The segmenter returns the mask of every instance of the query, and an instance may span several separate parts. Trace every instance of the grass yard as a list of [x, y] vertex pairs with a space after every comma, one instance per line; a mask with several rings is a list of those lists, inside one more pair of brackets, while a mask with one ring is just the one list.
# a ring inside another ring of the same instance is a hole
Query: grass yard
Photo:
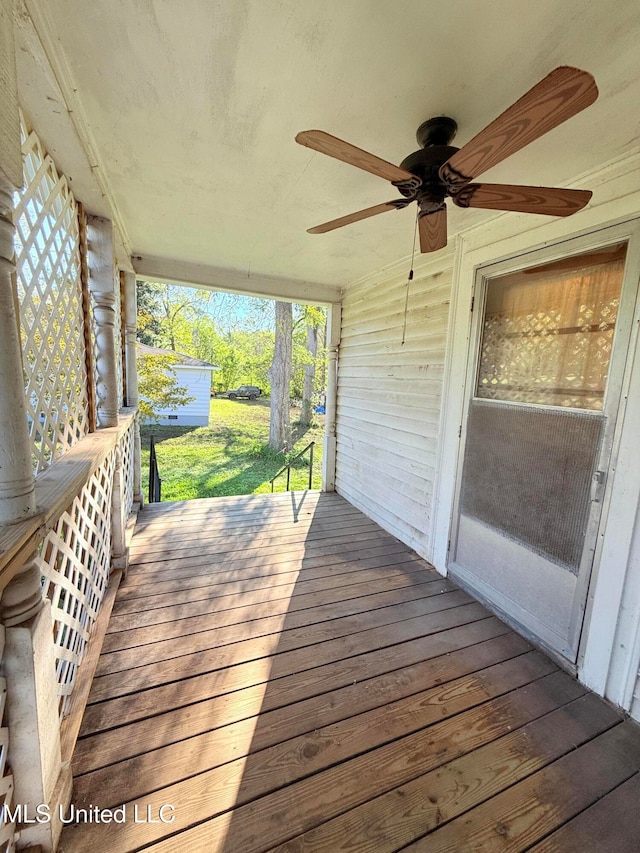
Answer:
[[[269, 431], [269, 401], [257, 401], [219, 399], [213, 398], [211, 402], [209, 427], [143, 426], [141, 430], [142, 448], [142, 473], [145, 499], [148, 491], [149, 435], [156, 436], [156, 451], [164, 501], [269, 492], [271, 488], [269, 481], [286, 462], [284, 454], [274, 454], [267, 446]], [[315, 415], [316, 424], [308, 429], [295, 424], [300, 409], [291, 409], [294, 444], [293, 455], [315, 440], [312, 487], [318, 490], [321, 485], [322, 440], [324, 433], [324, 415]], [[308, 488], [308, 452], [291, 470], [291, 486], [296, 489]], [[286, 483], [286, 472], [276, 480], [275, 491], [284, 491]]]

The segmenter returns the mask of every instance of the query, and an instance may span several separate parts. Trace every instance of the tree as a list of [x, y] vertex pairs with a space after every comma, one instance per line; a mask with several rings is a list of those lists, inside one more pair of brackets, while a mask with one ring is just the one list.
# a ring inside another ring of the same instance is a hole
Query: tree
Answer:
[[312, 399], [314, 388], [318, 339], [318, 329], [315, 325], [306, 324], [307, 342], [307, 350], [309, 354], [309, 358], [304, 367], [304, 376], [302, 402], [300, 421], [303, 426], [310, 426], [313, 418]]
[[149, 282], [137, 281], [138, 340], [146, 344], [178, 351], [185, 349], [184, 344], [189, 345], [191, 337], [191, 325], [206, 314], [216, 295], [206, 291], [158, 282]]
[[155, 283], [137, 280], [136, 285], [137, 317], [137, 340], [149, 346], [159, 346], [162, 338], [162, 323], [160, 317], [160, 298], [163, 285]]
[[315, 389], [316, 365], [318, 353], [318, 339], [319, 329], [326, 324], [326, 315], [324, 309], [312, 306], [302, 306], [303, 310], [301, 321], [304, 321], [306, 336], [306, 347], [303, 371], [302, 405], [301, 410], [300, 423], [305, 426], [310, 426], [313, 416], [312, 397]]
[[139, 408], [141, 420], [149, 422], [157, 419], [157, 411], [164, 409], [174, 410], [193, 401], [194, 397], [187, 396], [187, 387], [178, 385], [176, 372], [173, 367], [175, 360], [174, 356], [154, 355], [140, 355], [137, 360], [139, 393], [140, 395]]
[[270, 416], [270, 429], [269, 444], [270, 448], [277, 451], [288, 450], [290, 446], [291, 433], [290, 422], [290, 388], [292, 368], [292, 310], [291, 303], [275, 302], [275, 336], [274, 355], [270, 370], [271, 397]]

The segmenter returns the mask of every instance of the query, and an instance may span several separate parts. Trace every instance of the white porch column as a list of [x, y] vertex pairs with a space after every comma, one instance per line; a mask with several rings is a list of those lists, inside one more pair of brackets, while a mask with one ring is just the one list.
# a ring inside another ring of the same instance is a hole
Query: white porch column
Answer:
[[123, 307], [125, 318], [126, 344], [125, 350], [126, 360], [126, 403], [128, 407], [134, 407], [138, 405], [138, 383], [136, 357], [136, 337], [137, 315], [136, 290], [136, 279], [134, 273], [123, 271], [121, 277], [124, 287], [125, 302]]
[[327, 340], [328, 360], [327, 381], [325, 405], [326, 421], [323, 458], [322, 483], [322, 490], [329, 492], [335, 491], [336, 461], [336, 417], [338, 355], [341, 333], [341, 304], [332, 304], [328, 310], [327, 323]]
[[89, 286], [92, 299], [96, 328], [96, 364], [97, 380], [96, 387], [98, 426], [102, 428], [117, 426], [119, 409], [116, 352], [116, 334], [120, 332], [115, 327], [116, 284], [112, 227], [111, 221], [97, 216], [87, 216]]
[[122, 461], [122, 454], [119, 447], [115, 449], [116, 463], [114, 473], [111, 510], [112, 514], [112, 549], [111, 570], [122, 569], [125, 574], [128, 566], [129, 552], [126, 540], [126, 524], [124, 498], [124, 481]]
[[0, 523], [16, 521], [35, 513], [34, 482], [26, 410], [20, 338], [14, 288], [12, 279], [15, 272], [14, 260], [13, 191], [21, 187], [23, 181], [13, 31], [13, 0], [0, 0], [0, 130]]
[[12, 276], [15, 271], [14, 258], [11, 186], [0, 171], [0, 523], [14, 522], [35, 513], [34, 480], [31, 458], [31, 446], [28, 429], [20, 342]]
[[[137, 312], [136, 289], [136, 278], [134, 273], [122, 272], [121, 274], [124, 284], [125, 303], [124, 307], [125, 315], [126, 345], [126, 399], [128, 407], [137, 407], [139, 402], [136, 348]], [[142, 507], [144, 500], [142, 489], [140, 428], [137, 418], [134, 428], [134, 478], [133, 483], [134, 501]]]
[[43, 803], [49, 807], [52, 820], [47, 823], [27, 825], [20, 828], [20, 848], [41, 845], [43, 851], [54, 851], [62, 828], [58, 817], [61, 807], [64, 812], [70, 802], [72, 780], [70, 766], [62, 764], [54, 650], [52, 640], [52, 619], [50, 602], [42, 597], [40, 566], [35, 560], [30, 560], [5, 588], [0, 606], [0, 617], [5, 629], [4, 669], [7, 687], [7, 712], [9, 727], [9, 755], [14, 774], [14, 787], [13, 803], [28, 806], [28, 814], [33, 815], [37, 806]]

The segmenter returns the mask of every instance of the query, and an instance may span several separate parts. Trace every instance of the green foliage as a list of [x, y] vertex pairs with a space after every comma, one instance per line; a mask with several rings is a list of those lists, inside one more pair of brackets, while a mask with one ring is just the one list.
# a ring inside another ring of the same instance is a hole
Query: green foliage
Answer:
[[[296, 305], [293, 335], [293, 371], [291, 397], [297, 400], [302, 400], [303, 396], [304, 370], [306, 365], [312, 364], [315, 369], [314, 374], [314, 391], [319, 392], [324, 390], [325, 375], [322, 369], [326, 359], [326, 349], [323, 342], [326, 325], [326, 309], [318, 306]], [[307, 326], [314, 326], [318, 331], [318, 350], [315, 359], [309, 352], [307, 348]]]
[[[234, 401], [219, 398], [211, 400], [210, 426], [201, 428], [164, 426], [142, 426], [143, 478], [148, 476], [149, 434], [156, 436], [156, 450], [162, 485], [162, 500], [182, 500], [223, 495], [262, 493], [271, 491], [270, 480], [288, 460], [284, 454], [269, 450], [267, 442], [269, 431], [269, 404], [265, 401]], [[323, 420], [321, 416], [317, 425], [312, 429], [300, 428], [294, 429], [294, 443], [289, 458], [304, 448], [310, 441], [315, 440], [313, 474], [313, 488], [320, 488], [321, 480]], [[295, 489], [306, 489], [308, 485], [308, 453], [292, 467], [291, 484]], [[275, 491], [283, 491], [286, 481], [286, 474], [277, 478]]]
[[162, 327], [160, 313], [160, 299], [162, 285], [138, 280], [136, 284], [137, 316], [137, 339], [142, 343], [152, 346], [159, 346], [162, 333]]
[[168, 409], [174, 410], [195, 400], [195, 398], [187, 395], [187, 387], [178, 385], [176, 372], [173, 366], [176, 360], [172, 355], [146, 355], [138, 356], [137, 362], [138, 370], [138, 380], [140, 399], [139, 407], [141, 420], [145, 422], [156, 420], [158, 410]]
[[[137, 281], [138, 316], [138, 340], [149, 345], [166, 348], [205, 360], [221, 368], [213, 377], [215, 390], [222, 391], [244, 384], [256, 384], [268, 395], [270, 391], [269, 369], [273, 355], [275, 338], [273, 324], [274, 303], [269, 300], [212, 292], [155, 282]], [[315, 391], [323, 391], [325, 350], [323, 345], [326, 314], [325, 308], [303, 305], [293, 305], [294, 315], [291, 398], [302, 399], [305, 365], [315, 360]], [[306, 346], [306, 325], [314, 325], [319, 329], [317, 358], [312, 360]]]

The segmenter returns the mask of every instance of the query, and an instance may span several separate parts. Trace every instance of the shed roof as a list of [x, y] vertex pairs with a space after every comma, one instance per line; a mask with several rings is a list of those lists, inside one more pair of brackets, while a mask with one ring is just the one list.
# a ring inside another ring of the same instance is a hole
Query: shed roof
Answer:
[[169, 355], [174, 357], [178, 365], [190, 367], [197, 367], [214, 370], [220, 370], [221, 368], [203, 360], [168, 349], [150, 346], [139, 342], [136, 345], [136, 350], [139, 355], [155, 355], [164, 356]]

